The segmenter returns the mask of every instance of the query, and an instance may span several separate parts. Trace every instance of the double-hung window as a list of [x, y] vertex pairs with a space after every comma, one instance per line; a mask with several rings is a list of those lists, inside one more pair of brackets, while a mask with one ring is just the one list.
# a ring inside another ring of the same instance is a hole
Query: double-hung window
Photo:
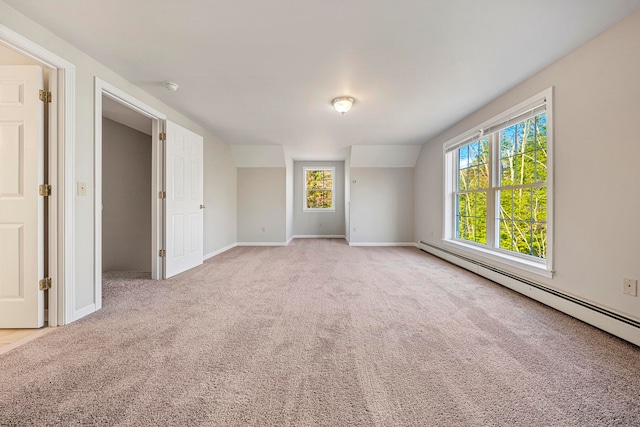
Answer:
[[305, 190], [303, 200], [303, 211], [335, 211], [334, 196], [334, 185], [335, 167], [303, 167], [304, 185]]
[[552, 89], [548, 90], [526, 101], [445, 144], [445, 241], [458, 245], [462, 250], [475, 251], [479, 254], [536, 272], [545, 272], [548, 277], [552, 272], [551, 258], [552, 160], [551, 103]]

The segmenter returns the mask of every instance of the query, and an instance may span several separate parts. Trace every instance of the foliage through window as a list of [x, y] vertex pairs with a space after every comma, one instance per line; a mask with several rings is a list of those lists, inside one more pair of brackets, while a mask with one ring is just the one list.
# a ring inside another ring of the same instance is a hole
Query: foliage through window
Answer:
[[489, 249], [546, 262], [549, 255], [548, 199], [550, 194], [549, 179], [548, 103], [550, 99], [550, 91], [544, 97], [495, 120], [462, 140], [448, 145], [446, 152], [449, 192], [448, 207], [451, 231], [447, 233], [448, 240], [467, 242]]
[[547, 137], [546, 112], [525, 120], [500, 132], [496, 136], [500, 146], [500, 163], [499, 184], [496, 188], [499, 210], [499, 248], [541, 258], [546, 258], [547, 240], [546, 220], [547, 180]]
[[322, 168], [304, 167], [303, 171], [305, 179], [305, 199], [304, 210], [334, 210], [334, 182], [335, 168], [331, 167]]

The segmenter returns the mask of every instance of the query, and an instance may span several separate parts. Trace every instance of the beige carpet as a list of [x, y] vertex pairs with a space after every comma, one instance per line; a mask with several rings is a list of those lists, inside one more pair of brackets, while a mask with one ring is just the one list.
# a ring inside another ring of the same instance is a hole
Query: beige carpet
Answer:
[[235, 248], [208, 261], [201, 267], [161, 283], [139, 278], [117, 279], [112, 275], [104, 282], [104, 309], [71, 325], [60, 328], [0, 357], [0, 426], [75, 426], [79, 425], [170, 426], [577, 426], [640, 426], [640, 352], [639, 348], [413, 248], [359, 248], [347, 246], [343, 240], [296, 240], [287, 247]]

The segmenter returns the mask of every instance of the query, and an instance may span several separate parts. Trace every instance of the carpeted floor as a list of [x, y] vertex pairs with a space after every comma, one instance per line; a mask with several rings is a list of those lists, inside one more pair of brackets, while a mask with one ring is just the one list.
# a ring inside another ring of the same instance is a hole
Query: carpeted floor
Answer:
[[110, 276], [104, 280], [104, 309], [77, 322], [54, 331], [0, 357], [0, 426], [74, 426], [78, 425], [169, 426], [591, 426], [640, 426], [640, 349], [603, 332], [413, 248], [360, 248], [347, 246], [343, 240], [321, 240], [296, 240], [287, 247], [238, 247], [207, 261], [203, 266], [161, 283], [133, 276], [125, 280]]

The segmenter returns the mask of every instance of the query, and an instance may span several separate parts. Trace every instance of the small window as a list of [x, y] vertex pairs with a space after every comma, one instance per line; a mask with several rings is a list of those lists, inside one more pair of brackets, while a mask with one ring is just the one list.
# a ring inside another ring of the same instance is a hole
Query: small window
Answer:
[[303, 211], [335, 211], [334, 198], [334, 183], [335, 167], [304, 167], [303, 172], [305, 181], [304, 186], [305, 189]]

